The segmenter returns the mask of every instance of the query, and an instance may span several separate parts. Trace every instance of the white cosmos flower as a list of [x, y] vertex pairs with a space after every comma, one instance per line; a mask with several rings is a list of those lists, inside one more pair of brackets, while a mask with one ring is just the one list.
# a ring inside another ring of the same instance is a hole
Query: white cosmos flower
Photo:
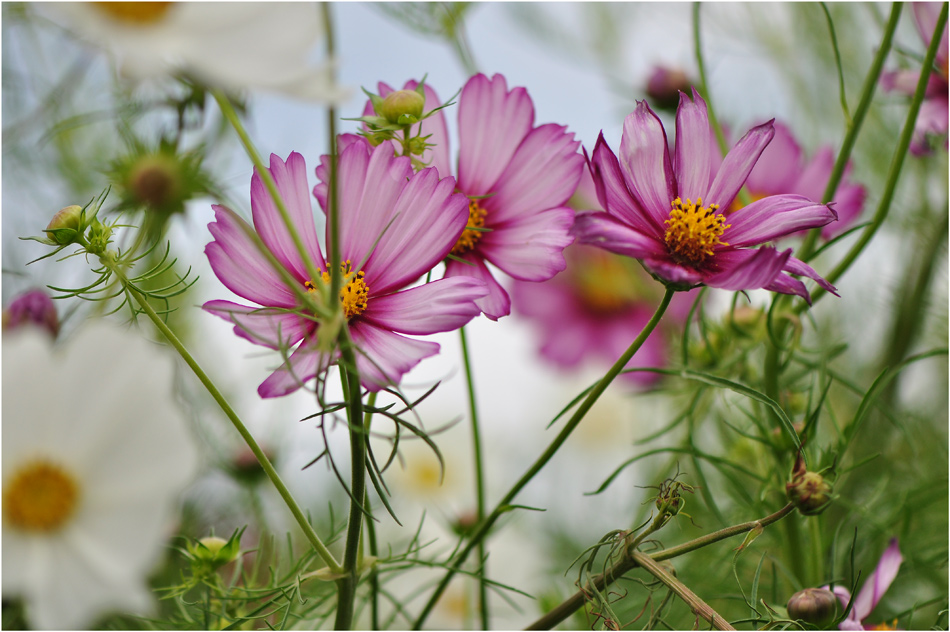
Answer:
[[196, 473], [198, 455], [172, 393], [173, 361], [168, 352], [133, 332], [102, 321], [88, 324], [62, 345], [54, 348], [47, 335], [32, 327], [4, 334], [2, 361], [2, 499], [2, 597], [23, 597], [30, 626], [43, 629], [75, 629], [92, 625], [100, 617], [114, 611], [146, 613], [154, 603], [145, 582], [162, 552], [177, 520], [177, 495]]
[[123, 74], [135, 79], [149, 79], [184, 71], [204, 84], [229, 90], [256, 89], [278, 92], [306, 100], [331, 103], [345, 100], [350, 93], [335, 84], [331, 72], [332, 62], [312, 63], [309, 57], [324, 37], [320, 7], [314, 3], [215, 2], [77, 2], [53, 4], [51, 14], [83, 39], [112, 53], [120, 65]]

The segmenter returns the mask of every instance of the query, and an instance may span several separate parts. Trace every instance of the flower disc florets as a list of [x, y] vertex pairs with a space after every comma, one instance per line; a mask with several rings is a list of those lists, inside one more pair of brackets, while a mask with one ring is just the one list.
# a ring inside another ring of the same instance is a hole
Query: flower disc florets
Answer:
[[480, 238], [483, 231], [481, 230], [485, 224], [486, 210], [480, 206], [476, 200], [469, 200], [469, 217], [467, 225], [451, 252], [454, 255], [461, 255], [472, 250]]
[[[345, 283], [340, 292], [340, 299], [342, 303], [345, 317], [349, 319], [360, 314], [367, 308], [369, 289], [364, 280], [365, 274], [362, 270], [356, 273], [352, 273], [352, 262], [348, 260], [340, 264]], [[322, 272], [322, 281], [329, 286], [331, 282], [330, 272]], [[308, 282], [307, 287], [308, 291], [315, 291], [315, 287]]]
[[38, 533], [55, 531], [65, 525], [74, 514], [78, 504], [80, 489], [73, 477], [59, 466], [44, 460], [37, 460], [17, 469], [10, 482], [3, 490], [3, 510], [4, 520], [9, 524], [23, 531]]
[[669, 218], [665, 222], [667, 228], [664, 235], [665, 241], [673, 257], [677, 262], [696, 266], [701, 264], [714, 253], [714, 248], [719, 245], [726, 246], [729, 244], [720, 240], [725, 229], [731, 227], [725, 223], [726, 219], [724, 215], [715, 213], [719, 207], [715, 204], [710, 204], [708, 208], [703, 207], [701, 197], [694, 203], [688, 198], [685, 203], [678, 197], [671, 202], [672, 207]]

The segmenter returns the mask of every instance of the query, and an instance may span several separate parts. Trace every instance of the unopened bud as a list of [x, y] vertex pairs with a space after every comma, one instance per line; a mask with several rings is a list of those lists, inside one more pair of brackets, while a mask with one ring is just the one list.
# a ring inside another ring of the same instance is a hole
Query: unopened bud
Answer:
[[828, 629], [837, 617], [838, 599], [830, 590], [815, 588], [807, 588], [792, 595], [787, 604], [787, 609], [790, 619], [801, 620], [820, 629]]
[[788, 499], [796, 506], [803, 515], [817, 515], [826, 509], [830, 504], [833, 487], [821, 474], [805, 470], [803, 457], [799, 455], [792, 473], [792, 480], [786, 484], [786, 491]]
[[422, 117], [425, 101], [425, 96], [413, 90], [400, 90], [391, 93], [384, 98], [378, 114], [394, 124], [411, 124], [416, 122]]
[[192, 570], [196, 576], [208, 576], [224, 565], [235, 560], [240, 552], [240, 537], [243, 530], [234, 532], [231, 538], [227, 540], [214, 536], [208, 536], [200, 539], [193, 543], [188, 545], [188, 550], [190, 554]]
[[129, 173], [125, 186], [131, 196], [141, 203], [155, 210], [163, 210], [177, 209], [181, 206], [182, 186], [178, 165], [171, 159], [160, 155], [143, 157], [137, 162]]
[[679, 69], [671, 69], [660, 66], [654, 70], [648, 82], [646, 91], [655, 106], [660, 109], [675, 110], [679, 103], [679, 92], [689, 93], [691, 82], [686, 73]]
[[15, 329], [27, 325], [37, 326], [47, 331], [54, 338], [58, 335], [59, 323], [56, 308], [52, 300], [46, 292], [38, 290], [31, 290], [16, 297], [3, 313], [3, 330]]
[[76, 242], [81, 230], [82, 207], [75, 205], [71, 205], [63, 208], [55, 214], [46, 228], [46, 232], [47, 236], [58, 244], [65, 245]]

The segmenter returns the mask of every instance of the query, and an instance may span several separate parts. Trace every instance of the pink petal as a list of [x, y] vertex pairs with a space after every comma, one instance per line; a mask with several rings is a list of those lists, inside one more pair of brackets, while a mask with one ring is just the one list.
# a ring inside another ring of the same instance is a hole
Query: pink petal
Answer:
[[785, 274], [778, 274], [770, 284], [766, 285], [764, 289], [774, 292], [791, 295], [796, 295], [804, 299], [811, 306], [811, 298], [809, 293], [803, 282]]
[[305, 337], [316, 327], [316, 323], [295, 313], [275, 310], [271, 308], [258, 308], [245, 306], [223, 300], [214, 300], [205, 303], [201, 308], [236, 325], [233, 332], [253, 343], [276, 349], [291, 347]]
[[[270, 159], [270, 172], [286, 208], [293, 231], [298, 235], [307, 254], [316, 267], [320, 267], [324, 260], [318, 244], [307, 180], [306, 166], [303, 158], [299, 153], [291, 152], [286, 163], [273, 153]], [[256, 169], [251, 184], [251, 203], [254, 226], [263, 241], [282, 265], [296, 273], [297, 278], [308, 278], [307, 268], [291, 237], [290, 231], [281, 216], [274, 201]]]
[[822, 278], [815, 270], [803, 262], [794, 257], [790, 257], [783, 270], [783, 271], [809, 278], [816, 281], [823, 289], [837, 296], [838, 294], [835, 287]]
[[446, 260], [446, 266], [445, 277], [468, 277], [479, 280], [485, 285], [489, 292], [487, 296], [478, 299], [474, 302], [489, 319], [497, 321], [500, 317], [507, 316], [510, 312], [511, 303], [508, 294], [491, 273], [482, 259], [472, 251], [460, 257], [469, 263], [465, 263], [451, 259]]
[[527, 281], [545, 281], [566, 267], [562, 252], [574, 239], [570, 232], [574, 219], [574, 211], [566, 206], [513, 218], [501, 225], [490, 224], [491, 232], [483, 232], [475, 250], [512, 277]]
[[382, 234], [364, 268], [371, 295], [384, 294], [403, 287], [429, 271], [449, 253], [466, 226], [468, 219], [468, 201], [464, 195], [453, 193], [456, 181], [451, 177], [440, 179], [436, 168], [426, 168], [412, 176], [408, 183], [403, 180], [403, 190], [389, 208], [380, 213], [376, 223], [364, 222], [362, 229], [367, 234]]
[[588, 163], [590, 172], [593, 178], [598, 198], [603, 209], [641, 233], [651, 235], [662, 235], [665, 231], [662, 226], [669, 215], [669, 209], [655, 215], [644, 210], [627, 187], [618, 160], [607, 144], [601, 132], [596, 143], [592, 157]]
[[392, 385], [397, 385], [403, 376], [423, 359], [438, 353], [440, 346], [434, 342], [414, 340], [386, 330], [375, 327], [364, 321], [356, 321], [349, 327], [352, 338], [357, 347], [356, 362], [362, 385], [369, 390], [375, 392]]
[[338, 187], [340, 198], [340, 224], [341, 256], [343, 260], [351, 260], [353, 267], [357, 266], [372, 252], [375, 242], [384, 232], [395, 214], [395, 206], [413, 172], [409, 159], [404, 157], [394, 157], [390, 148], [384, 145], [369, 149], [369, 143], [353, 143], [340, 155], [338, 168], [340, 177]]
[[307, 382], [328, 369], [333, 360], [330, 355], [321, 353], [317, 350], [314, 340], [304, 340], [289, 357], [285, 363], [271, 374], [258, 388], [259, 395], [263, 398], [273, 398], [283, 396], [298, 390]]
[[573, 134], [567, 133], [565, 127], [549, 124], [534, 129], [526, 136], [492, 190], [492, 195], [480, 202], [488, 213], [488, 222], [492, 225], [502, 224], [510, 220], [515, 220], [526, 214], [534, 213], [563, 205], [575, 191], [583, 168], [584, 157], [576, 151], [580, 142], [573, 140]]
[[807, 198], [797, 195], [776, 195], [758, 200], [729, 215], [727, 221], [730, 227], [725, 230], [722, 240], [734, 248], [752, 246], [771, 241], [801, 230], [822, 226], [836, 220], [837, 216], [831, 208], [825, 205], [815, 203]]
[[[759, 194], [768, 194], [798, 193], [814, 200], [820, 200], [824, 189], [816, 193], [796, 188], [796, 184], [802, 171], [802, 150], [791, 132], [784, 124], [777, 122], [774, 125], [774, 137], [761, 154], [750, 174], [746, 183], [750, 190]], [[830, 165], [825, 175], [825, 184], [830, 176]]]
[[[832, 172], [835, 158], [833, 150], [828, 145], [820, 148], [804, 168], [797, 179], [790, 186], [783, 190], [774, 189], [774, 193], [794, 193], [819, 202], [823, 196]], [[772, 151], [772, 144], [763, 153], [763, 157]], [[753, 172], [757, 172], [762, 162], [761, 158]]]
[[665, 244], [652, 236], [641, 233], [634, 228], [623, 224], [610, 214], [602, 212], [583, 212], [577, 214], [572, 231], [577, 242], [594, 245], [614, 253], [640, 259], [647, 257], [663, 257], [667, 255]]
[[944, 95], [925, 99], [921, 106], [915, 126], [914, 134], [911, 145], [911, 152], [915, 155], [925, 155], [931, 151], [928, 134], [943, 135], [948, 132], [948, 113], [950, 113], [950, 101], [948, 101], [946, 84], [943, 84]]
[[482, 312], [473, 301], [488, 294], [488, 290], [482, 282], [476, 279], [461, 276], [439, 280], [388, 295], [372, 298], [361, 318], [380, 328], [406, 334], [424, 335], [457, 329]]
[[658, 220], [658, 226], [669, 216], [672, 201], [676, 196], [676, 187], [669, 152], [666, 134], [661, 122], [644, 101], [639, 101], [635, 111], [625, 118], [620, 150], [620, 163], [625, 183], [642, 208]]
[[[329, 155], [322, 155], [320, 159], [320, 164], [315, 169], [316, 176], [320, 181], [313, 189], [313, 194], [318, 201], [323, 212], [327, 212], [328, 181], [329, 169]], [[343, 153], [350, 145], [357, 144], [362, 144], [367, 153], [372, 152], [372, 147], [365, 138], [355, 134], [340, 134], [337, 138], [337, 149], [338, 155]]]
[[897, 575], [903, 559], [899, 549], [897, 538], [892, 538], [887, 549], [883, 553], [872, 575], [866, 580], [854, 601], [853, 610], [856, 619], [863, 621], [869, 616]]
[[254, 230], [238, 216], [224, 206], [214, 205], [215, 221], [207, 225], [214, 239], [206, 246], [205, 251], [213, 271], [220, 281], [234, 293], [246, 299], [265, 306], [292, 308], [297, 304], [296, 297], [250, 239], [245, 231]]
[[853, 226], [861, 215], [866, 197], [866, 189], [860, 184], [845, 184], [838, 187], [833, 207], [838, 216], [838, 221], [830, 223], [824, 226], [821, 233], [823, 239], [829, 240], [841, 234]]
[[721, 209], [728, 209], [739, 191], [744, 184], [759, 157], [774, 135], [773, 122], [769, 121], [750, 130], [733, 148], [724, 159], [722, 164], [710, 188], [708, 195], [704, 200], [705, 204], [718, 204]]
[[655, 257], [651, 257], [643, 259], [643, 263], [651, 273], [665, 282], [680, 286], [694, 286], [703, 282], [703, 275], [694, 268], [681, 265], [671, 260], [665, 252], [663, 256]]
[[469, 79], [462, 91], [459, 101], [459, 123], [460, 145], [458, 177], [459, 189], [469, 196], [483, 195], [490, 192], [524, 138], [532, 128], [534, 117], [534, 106], [526, 90], [520, 87], [508, 91], [504, 75], [496, 74], [490, 81], [484, 74], [478, 74]]
[[693, 89], [693, 101], [681, 92], [676, 117], [675, 148], [675, 170], [677, 194], [684, 202], [688, 199], [695, 202], [707, 194], [711, 179], [711, 142], [710, 127], [705, 100]]
[[735, 250], [719, 251], [714, 254], [715, 265], [721, 271], [704, 277], [703, 282], [708, 286], [731, 291], [759, 289], [769, 285], [781, 272], [791, 254], [791, 249], [779, 252], [773, 248], [764, 247], [757, 250]]

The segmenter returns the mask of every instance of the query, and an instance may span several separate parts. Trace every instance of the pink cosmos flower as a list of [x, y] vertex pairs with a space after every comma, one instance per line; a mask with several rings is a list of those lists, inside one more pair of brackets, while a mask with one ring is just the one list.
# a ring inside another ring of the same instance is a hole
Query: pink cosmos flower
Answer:
[[15, 329], [27, 325], [36, 326], [46, 331], [55, 339], [58, 334], [60, 324], [53, 299], [42, 289], [33, 289], [18, 295], [3, 312], [3, 330]]
[[[822, 146], [810, 160], [806, 162], [802, 149], [787, 126], [779, 122], [773, 122], [774, 134], [772, 140], [762, 152], [746, 181], [746, 186], [753, 200], [780, 194], [796, 194], [812, 200], [821, 200], [831, 175], [835, 159], [834, 150], [829, 146]], [[821, 233], [823, 239], [828, 240], [842, 233], [851, 226], [861, 213], [866, 195], [866, 190], [862, 185], [848, 182], [852, 166], [850, 160], [846, 167], [832, 204], [839, 220], [825, 225]], [[742, 207], [737, 198], [730, 209], [730, 213]], [[716, 159], [720, 158], [718, 147], [714, 144]]]
[[[903, 558], [900, 552], [897, 538], [892, 538], [887, 549], [883, 553], [873, 573], [864, 583], [853, 603], [852, 608], [845, 619], [839, 625], [839, 630], [858, 630], [891, 629], [895, 628], [873, 626], [867, 627], [864, 622], [879, 602], [888, 588], [895, 578], [901, 565]], [[835, 586], [834, 591], [844, 609], [852, 598], [850, 592], [842, 586]], [[828, 585], [823, 588], [828, 589]]]
[[[480, 312], [473, 301], [487, 294], [482, 282], [466, 278], [446, 279], [403, 290], [445, 257], [464, 228], [468, 214], [466, 197], [454, 193], [454, 178], [440, 178], [434, 168], [414, 173], [408, 158], [394, 157], [388, 147], [374, 148], [359, 138], [340, 150], [339, 163], [340, 254], [346, 276], [341, 299], [352, 339], [360, 350], [356, 360], [363, 386], [373, 392], [395, 383], [422, 359], [438, 353], [439, 344], [408, 338], [400, 334], [423, 335], [459, 328]], [[205, 304], [204, 309], [235, 324], [235, 333], [255, 343], [275, 349], [287, 349], [299, 343], [285, 364], [272, 373], [257, 389], [262, 398], [287, 395], [324, 370], [336, 359], [317, 350], [318, 321], [301, 313], [299, 300], [245, 234], [246, 223], [226, 207], [215, 205], [215, 221], [208, 225], [214, 239], [205, 249], [215, 275], [233, 292], [257, 305], [247, 306], [219, 299]], [[273, 154], [269, 169], [287, 206], [293, 225], [322, 278], [312, 279], [258, 173], [253, 175], [251, 186], [253, 224], [265, 245], [301, 286], [311, 290], [318, 283], [330, 283], [326, 260], [318, 243], [309, 195], [304, 158], [293, 152], [285, 162]]]
[[727, 217], [716, 211], [728, 209], [774, 133], [772, 121], [751, 129], [726, 156], [720, 168], [714, 171], [711, 158], [709, 122], [705, 103], [694, 89], [692, 101], [682, 92], [677, 113], [675, 150], [672, 161], [663, 125], [645, 102], [639, 102], [636, 110], [625, 119], [619, 162], [601, 134], [588, 163], [597, 188], [598, 198], [606, 212], [579, 213], [573, 230], [579, 241], [639, 259], [660, 280], [680, 290], [703, 285], [733, 291], [761, 288], [811, 299], [803, 283], [785, 272], [815, 279], [826, 290], [834, 292], [834, 288], [803, 262], [791, 256], [791, 248], [781, 253], [772, 247], [749, 248], [804, 229], [822, 226], [837, 219], [833, 209], [798, 195], [779, 195], [759, 199]]
[[[950, 108], [948, 76], [948, 60], [950, 60], [950, 46], [948, 46], [948, 30], [944, 28], [935, 59], [936, 72], [931, 72], [924, 100], [918, 115], [910, 148], [911, 154], [920, 155], [929, 153], [932, 148], [927, 135], [946, 135], [950, 126]], [[935, 30], [938, 17], [943, 3], [933, 3], [922, 2], [912, 4], [918, 30], [925, 45], [929, 46]], [[888, 92], [895, 91], [910, 95], [914, 94], [919, 77], [918, 71], [906, 70], [884, 73], [881, 78], [882, 88]]]
[[[470, 199], [468, 227], [451, 250], [455, 258], [446, 261], [446, 277], [468, 277], [482, 280], [489, 289], [489, 294], [476, 302], [488, 318], [495, 320], [510, 313], [510, 297], [485, 264], [491, 263], [515, 279], [534, 282], [548, 279], [565, 267], [562, 250], [574, 240], [569, 233], [574, 212], [564, 205], [576, 188], [583, 166], [583, 158], [577, 151], [579, 144], [563, 125], [547, 124], [534, 127], [534, 105], [523, 87], [508, 90], [505, 77], [497, 73], [491, 79], [480, 73], [469, 79], [459, 97], [459, 152], [456, 188]], [[444, 177], [451, 174], [448, 134], [444, 116], [442, 110], [421, 123], [424, 134], [432, 134], [428, 141], [436, 146], [423, 155]], [[425, 111], [441, 105], [434, 92], [427, 88]], [[384, 97], [393, 90], [385, 84], [379, 83], [379, 94]], [[407, 82], [405, 89], [415, 88], [417, 82]]]
[[[649, 276], [635, 262], [594, 247], [573, 243], [564, 250], [567, 267], [549, 280], [538, 283], [515, 281], [510, 288], [514, 311], [536, 325], [542, 356], [561, 368], [572, 369], [593, 357], [609, 365], [617, 360], [649, 321], [660, 298]], [[666, 342], [663, 331], [654, 331], [627, 367], [661, 367], [666, 365]], [[577, 208], [596, 208], [596, 192], [589, 172], [585, 170], [571, 205]], [[667, 312], [678, 321], [684, 320], [692, 302], [692, 297], [679, 292]], [[649, 372], [623, 373], [628, 382], [646, 386], [654, 383], [662, 376]]]

